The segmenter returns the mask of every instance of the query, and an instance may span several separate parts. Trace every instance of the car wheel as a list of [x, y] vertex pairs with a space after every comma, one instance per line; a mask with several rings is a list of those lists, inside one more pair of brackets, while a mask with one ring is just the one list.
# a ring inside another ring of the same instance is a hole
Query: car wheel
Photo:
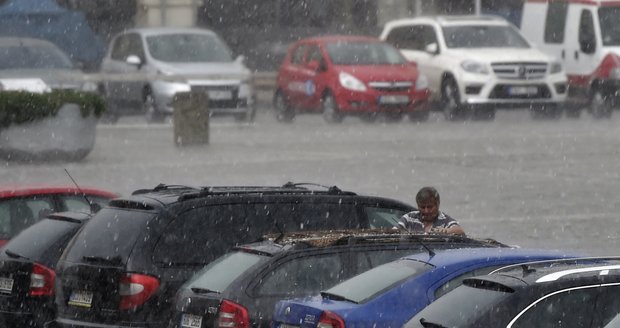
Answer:
[[370, 113], [365, 113], [360, 116], [360, 119], [365, 122], [368, 123], [372, 123], [376, 122], [378, 116], [377, 113], [372, 112]]
[[402, 113], [385, 113], [384, 115], [386, 123], [396, 123], [402, 121], [403, 115]]
[[288, 123], [293, 121], [295, 116], [295, 111], [290, 105], [284, 94], [281, 90], [278, 90], [274, 97], [274, 105], [275, 113], [277, 121], [282, 122], [286, 122]]
[[562, 113], [562, 109], [556, 104], [544, 104], [542, 105], [535, 105], [530, 107], [530, 116], [534, 119], [559, 119]]
[[165, 119], [165, 115], [157, 110], [155, 103], [155, 99], [151, 91], [147, 90], [144, 95], [143, 100], [143, 108], [146, 116], [147, 122], [152, 123], [162, 123]]
[[413, 122], [424, 122], [428, 121], [430, 115], [430, 111], [426, 110], [425, 111], [413, 112], [409, 113], [408, 116], [410, 121]]
[[336, 100], [332, 94], [328, 92], [323, 98], [322, 101], [323, 116], [324, 120], [328, 123], [341, 123], [343, 119], [343, 116], [340, 112], [337, 106]]
[[600, 89], [595, 89], [592, 94], [590, 102], [590, 112], [594, 118], [610, 118], [612, 114], [613, 108], [611, 97], [605, 96]]
[[495, 119], [496, 109], [494, 106], [478, 106], [473, 109], [473, 114], [472, 112], [473, 118], [474, 120], [483, 121], [491, 121]]
[[464, 106], [461, 104], [460, 97], [458, 89], [456, 82], [453, 78], [447, 78], [442, 84], [442, 96], [441, 100], [442, 108], [443, 113], [446, 120], [453, 121], [465, 119], [466, 113]]

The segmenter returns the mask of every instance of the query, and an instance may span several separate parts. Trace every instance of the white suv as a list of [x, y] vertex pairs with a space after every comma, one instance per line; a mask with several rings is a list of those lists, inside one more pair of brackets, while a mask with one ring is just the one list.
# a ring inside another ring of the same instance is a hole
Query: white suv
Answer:
[[463, 119], [471, 116], [475, 119], [494, 119], [496, 107], [529, 107], [533, 116], [558, 118], [561, 113], [562, 105], [566, 98], [567, 88], [567, 78], [560, 63], [553, 58], [532, 47], [514, 26], [502, 18], [491, 16], [440, 16], [395, 20], [386, 24], [380, 37], [400, 49], [406, 58], [417, 63], [419, 68], [428, 78], [433, 99], [440, 103], [446, 118], [450, 120]]

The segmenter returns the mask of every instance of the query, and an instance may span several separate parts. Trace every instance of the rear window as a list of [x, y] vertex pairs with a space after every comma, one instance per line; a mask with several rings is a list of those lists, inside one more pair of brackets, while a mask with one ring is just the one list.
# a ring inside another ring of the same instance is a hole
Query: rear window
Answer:
[[76, 237], [73, 242], [66, 256], [66, 260], [72, 262], [81, 262], [86, 258], [108, 260], [112, 260], [116, 263], [126, 263], [133, 247], [137, 240], [147, 228], [147, 224], [150, 219], [154, 217], [153, 213], [123, 210], [115, 208], [104, 208], [97, 213], [84, 227]]
[[399, 260], [382, 265], [358, 275], [335, 286], [324, 293], [329, 297], [333, 296], [357, 303], [362, 303], [367, 301], [393, 286], [407, 279], [417, 276], [434, 268], [432, 265], [422, 262], [407, 260]]
[[188, 281], [187, 285], [191, 288], [199, 288], [217, 292], [222, 292], [236, 279], [249, 269], [258, 263], [269, 258], [268, 256], [260, 255], [240, 251], [229, 253], [217, 259], [194, 275], [194, 277]]
[[48, 219], [44, 219], [39, 222], [24, 230], [17, 236], [10, 241], [4, 248], [11, 252], [49, 266], [55, 264], [70, 239], [80, 227], [80, 223], [58, 220]]

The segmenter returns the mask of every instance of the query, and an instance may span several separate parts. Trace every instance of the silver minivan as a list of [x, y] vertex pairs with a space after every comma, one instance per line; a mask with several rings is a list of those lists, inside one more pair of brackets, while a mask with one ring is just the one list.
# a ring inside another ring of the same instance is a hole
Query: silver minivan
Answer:
[[147, 27], [127, 30], [115, 36], [112, 40], [100, 68], [103, 77], [100, 90], [105, 97], [108, 105], [108, 120], [115, 121], [122, 115], [145, 113], [150, 122], [162, 121], [173, 112], [172, 101], [178, 92], [205, 92], [208, 96], [207, 106], [210, 115], [228, 114], [241, 121], [252, 121], [255, 113], [255, 102], [251, 71], [244, 65], [242, 55], [234, 59], [230, 50], [217, 34], [209, 30], [197, 28]]

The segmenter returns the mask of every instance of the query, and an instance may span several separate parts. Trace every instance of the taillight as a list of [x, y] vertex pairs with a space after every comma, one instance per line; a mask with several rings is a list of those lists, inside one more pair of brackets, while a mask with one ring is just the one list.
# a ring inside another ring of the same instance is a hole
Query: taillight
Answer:
[[345, 328], [345, 325], [343, 320], [336, 314], [332, 312], [328, 311], [324, 311], [321, 315], [318, 324], [317, 323], [317, 328]]
[[220, 304], [216, 326], [216, 328], [249, 328], [249, 317], [248, 310], [244, 307], [231, 301], [225, 300]]
[[56, 276], [55, 271], [47, 267], [34, 262], [32, 272], [30, 276], [29, 296], [50, 296], [54, 295], [54, 284]]
[[140, 274], [126, 274], [121, 277], [119, 284], [119, 293], [120, 297], [119, 310], [125, 310], [134, 309], [144, 304], [157, 290], [160, 284], [158, 279], [154, 277]]

